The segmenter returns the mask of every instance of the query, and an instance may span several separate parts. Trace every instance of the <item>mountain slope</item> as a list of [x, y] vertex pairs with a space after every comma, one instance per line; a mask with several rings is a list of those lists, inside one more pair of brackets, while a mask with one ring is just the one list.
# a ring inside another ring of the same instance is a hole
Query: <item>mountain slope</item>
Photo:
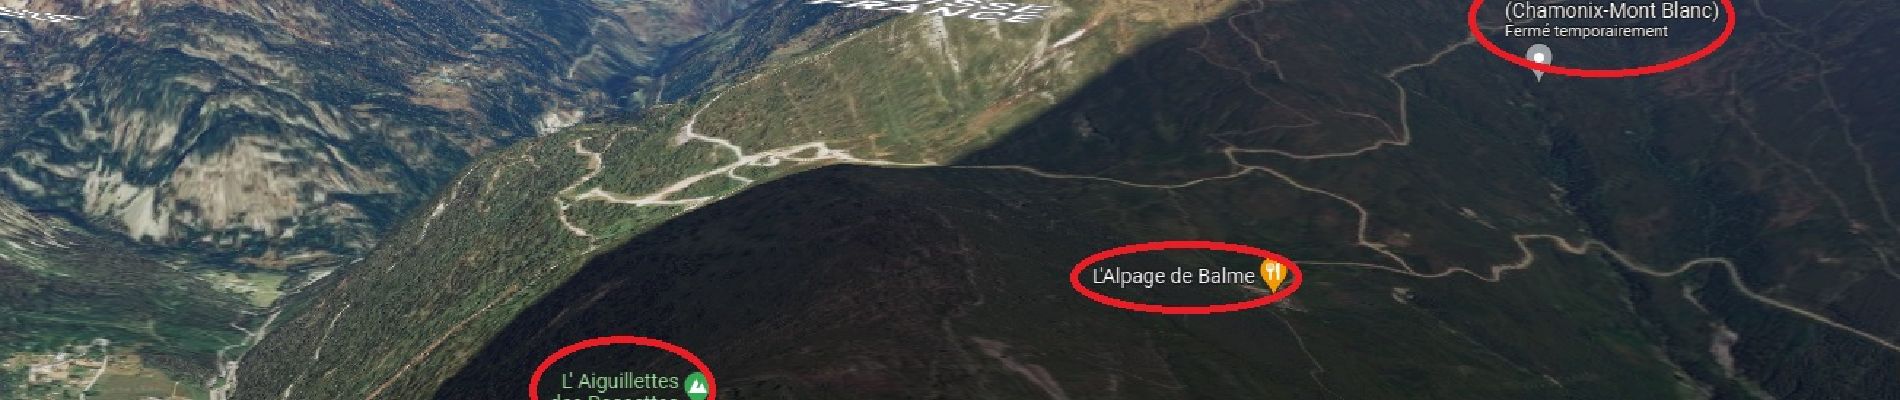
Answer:
[[[513, 315], [578, 269], [588, 254], [753, 183], [836, 162], [925, 163], [947, 160], [1002, 133], [999, 126], [1033, 115], [1115, 59], [1113, 38], [1153, 37], [1207, 16], [1176, 12], [1097, 29], [1104, 34], [1073, 41], [1063, 49], [1049, 47], [1087, 24], [1089, 17], [1118, 9], [1168, 9], [1150, 3], [1078, 3], [1046, 24], [1000, 26], [852, 11], [787, 2], [753, 9], [732, 27], [743, 32], [723, 32], [696, 46], [717, 54], [684, 54], [668, 85], [717, 87], [692, 102], [651, 108], [635, 121], [576, 127], [491, 154], [463, 174], [370, 257], [288, 301], [284, 317], [245, 362], [238, 398], [276, 397], [289, 387], [300, 397], [426, 397]], [[713, 68], [746, 72], [725, 83], [694, 83]], [[826, 111], [854, 108], [860, 119], [825, 118]], [[716, 64], [745, 59], [762, 60], [756, 68]], [[805, 46], [779, 46], [748, 39], [804, 42]], [[732, 138], [736, 150], [698, 132]], [[980, 39], [984, 46], [950, 47]], [[889, 63], [893, 49], [902, 49], [896, 63]], [[803, 120], [784, 120], [795, 113], [809, 116]], [[384, 345], [417, 351], [383, 351]], [[969, 112], [994, 107], [979, 117]], [[1016, 85], [982, 84], [1014, 80]]]
[[[289, 317], [247, 362], [241, 396], [411, 397], [516, 394], [530, 362], [577, 338], [630, 332], [675, 340], [709, 356], [731, 390], [808, 397], [1102, 397], [1109, 386], [1152, 397], [1265, 394], [1268, 388], [1350, 397], [1805, 398], [1878, 397], [1891, 394], [1898, 324], [1883, 308], [1894, 229], [1881, 227], [1891, 161], [1868, 156], [1894, 144], [1854, 126], [1891, 117], [1874, 111], [1894, 79], [1831, 70], [1847, 37], [1875, 32], [1896, 16], [1879, 8], [1826, 32], [1788, 30], [1803, 5], [1757, 6], [1743, 27], [1777, 33], [1739, 37], [1719, 55], [1673, 74], [1624, 80], [1532, 79], [1477, 49], [1463, 30], [1459, 4], [1072, 2], [1049, 23], [1020, 26], [903, 16], [763, 58], [758, 68], [725, 67], [733, 81], [685, 104], [657, 107], [633, 122], [576, 128], [496, 154], [465, 174], [378, 253], [294, 302]], [[1303, 261], [1314, 279], [1289, 306], [1194, 320], [1129, 315], [1080, 302], [1058, 279], [1079, 256], [1121, 243], [1184, 238], [1258, 244]], [[751, 18], [811, 21], [807, 8], [756, 9]], [[1577, 57], [1617, 57], [1631, 48], [1602, 44], [1566, 48]], [[825, 169], [754, 187], [823, 164], [863, 164], [892, 170]], [[804, 30], [861, 25], [860, 12]], [[862, 330], [886, 325], [892, 337], [867, 337]], [[562, 312], [595, 312], [596, 319], [560, 319]], [[896, 274], [908, 279], [872, 281], [863, 274]], [[1393, 37], [1394, 20], [1417, 28]]]
[[[88, 343], [100, 337], [113, 341], [179, 381], [200, 382], [213, 378], [216, 357], [229, 345], [240, 343], [240, 332], [229, 327], [243, 319], [240, 312], [259, 309], [191, 273], [159, 261], [115, 237], [95, 235], [66, 223], [56, 216], [33, 212], [0, 197], [0, 361], [18, 354], [50, 354], [67, 345]], [[11, 395], [14, 387], [0, 387], [0, 395]]]
[[[1283, 307], [1208, 316], [1158, 316], [1107, 308], [1067, 291], [1067, 266], [1095, 251], [1143, 239], [1214, 237], [1299, 251], [1330, 246], [1328, 239], [1294, 234], [1331, 227], [1297, 218], [1306, 213], [1351, 213], [1345, 205], [1300, 209], [1279, 206], [1322, 204], [1328, 199], [1267, 178], [1246, 178], [1173, 192], [1083, 180], [1054, 180], [1013, 172], [942, 168], [898, 170], [840, 167], [808, 172], [765, 184], [662, 225], [600, 257], [517, 319], [435, 394], [440, 399], [510, 397], [528, 382], [516, 365], [532, 365], [558, 347], [597, 335], [644, 334], [688, 346], [715, 368], [723, 396], [793, 398], [1326, 398], [1665, 398], [1679, 388], [1671, 370], [1633, 338], [1644, 334], [1638, 318], [1618, 301], [1627, 292], [1602, 258], [1560, 256], [1538, 249], [1539, 269], [1513, 276], [1511, 285], [1475, 284], [1468, 280], [1422, 280], [1369, 270], [1309, 267], [1312, 285]], [[1512, 315], [1539, 335], [1527, 338], [1492, 333], [1492, 314]], [[1232, 300], [1256, 296], [1240, 287], [1208, 288]], [[1533, 288], [1558, 283], [1585, 290], [1556, 295]], [[612, 365], [563, 364], [573, 371], [612, 369]], [[1397, 303], [1392, 287], [1406, 287], [1412, 304]], [[1227, 221], [1222, 224], [1188, 224], [1182, 219]], [[1562, 350], [1524, 348], [1558, 344]], [[1377, 384], [1353, 384], [1377, 375]]]
[[[1339, 61], [1301, 57], [1377, 58], [1393, 48], [1304, 52], [1317, 44], [1285, 30], [1349, 41], [1337, 28], [1301, 27], [1327, 5], [1242, 7], [1224, 21], [1183, 32], [1127, 59], [1053, 108], [953, 166], [899, 169], [828, 168], [769, 183], [669, 222], [599, 257], [502, 331], [437, 397], [506, 395], [526, 382], [519, 370], [567, 343], [602, 334], [647, 334], [694, 348], [720, 375], [727, 395], [797, 398], [1024, 398], [1201, 397], [1480, 398], [1867, 398], [1893, 395], [1900, 325], [1883, 307], [1893, 278], [1883, 256], [1893, 250], [1879, 193], [1894, 187], [1875, 154], [1890, 144], [1846, 123], [1887, 115], [1829, 111], [1855, 98], [1876, 98], [1895, 81], [1846, 73], [1830, 78], [1863, 83], [1832, 94], [1801, 82], [1829, 63], [1763, 66], [1743, 60], [1838, 55], [1845, 49], [1796, 47], [1810, 32], [1740, 38], [1736, 49], [1675, 75], [1627, 80], [1531, 82], [1447, 30], [1442, 46], [1421, 46], [1406, 60], [1354, 70]], [[1134, 316], [1088, 303], [1065, 288], [1067, 267], [1092, 252], [1124, 243], [1168, 239], [1211, 239], [1267, 246], [1304, 262], [1313, 281], [1286, 306], [1213, 317]], [[1282, 32], [1286, 47], [1256, 44], [1245, 26]], [[1896, 16], [1844, 24], [1841, 35], [1857, 35]], [[1764, 128], [1796, 119], [1806, 126]], [[1743, 18], [1769, 24], [1775, 14]], [[1754, 108], [1764, 102], [1804, 105]]]
[[[385, 230], [481, 152], [579, 122], [584, 117], [639, 104], [667, 50], [728, 21], [753, 1], [223, 1], [126, 0], [57, 2], [0, 0], [0, 93], [0, 238], [0, 363], [22, 368], [21, 357], [53, 357], [62, 347], [106, 338], [143, 365], [201, 397], [200, 383], [229, 386], [221, 366], [257, 338], [244, 329], [270, 319], [269, 301], [367, 252]], [[85, 19], [21, 18], [10, 10], [79, 15]], [[110, 393], [121, 388], [108, 378], [98, 387]], [[0, 381], [22, 381], [10, 370], [0, 373]], [[0, 396], [18, 395], [5, 383]], [[120, 371], [139, 372], [136, 360]]]

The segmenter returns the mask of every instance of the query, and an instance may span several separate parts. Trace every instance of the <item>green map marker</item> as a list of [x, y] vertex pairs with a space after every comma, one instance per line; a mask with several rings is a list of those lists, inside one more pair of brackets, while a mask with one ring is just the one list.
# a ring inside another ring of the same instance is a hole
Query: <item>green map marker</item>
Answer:
[[686, 377], [684, 386], [686, 394], [691, 400], [703, 400], [709, 396], [708, 389], [704, 376], [698, 372], [694, 372]]

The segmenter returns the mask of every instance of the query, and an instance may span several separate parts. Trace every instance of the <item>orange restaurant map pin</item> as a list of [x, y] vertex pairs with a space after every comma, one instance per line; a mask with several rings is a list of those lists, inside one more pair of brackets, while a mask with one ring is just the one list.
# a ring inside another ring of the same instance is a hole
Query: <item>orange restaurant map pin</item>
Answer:
[[1277, 290], [1286, 277], [1287, 273], [1285, 266], [1273, 260], [1269, 259], [1263, 261], [1260, 268], [1262, 278], [1265, 282], [1270, 292], [1277, 292]]

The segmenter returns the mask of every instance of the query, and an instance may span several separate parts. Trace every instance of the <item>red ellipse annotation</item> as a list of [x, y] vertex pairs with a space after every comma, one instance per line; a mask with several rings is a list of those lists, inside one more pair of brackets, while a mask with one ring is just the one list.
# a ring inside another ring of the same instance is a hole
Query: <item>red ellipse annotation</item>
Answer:
[[531, 378], [528, 390], [529, 400], [541, 400], [537, 390], [544, 375], [555, 362], [581, 350], [597, 347], [613, 345], [634, 345], [658, 348], [687, 360], [704, 376], [708, 390], [707, 400], [715, 400], [717, 392], [717, 385], [711, 370], [699, 357], [682, 347], [657, 339], [635, 336], [609, 336], [589, 339], [563, 347], [543, 360], [536, 369]]
[[[1096, 253], [1078, 263], [1071, 272], [1070, 280], [1073, 288], [1085, 297], [1102, 304], [1127, 310], [1170, 315], [1201, 315], [1245, 310], [1265, 306], [1288, 297], [1300, 287], [1303, 281], [1303, 273], [1290, 259], [1266, 250], [1239, 244], [1208, 241], [1161, 241], [1127, 245]], [[1090, 266], [1115, 257], [1144, 252], [1164, 250], [1210, 250], [1244, 254], [1278, 262], [1288, 268], [1290, 280], [1285, 286], [1270, 295], [1251, 300], [1233, 303], [1201, 306], [1159, 305], [1133, 302], [1114, 298], [1092, 290], [1082, 284], [1081, 273]]]
[[1712, 54], [1729, 40], [1736, 27], [1736, 17], [1735, 8], [1731, 0], [1718, 0], [1726, 13], [1724, 30], [1713, 42], [1697, 51], [1679, 58], [1652, 65], [1619, 69], [1591, 69], [1562, 67], [1534, 62], [1521, 56], [1505, 51], [1483, 34], [1478, 23], [1478, 15], [1484, 0], [1474, 0], [1470, 8], [1467, 21], [1470, 32], [1481, 46], [1489, 52], [1513, 64], [1538, 71], [1567, 76], [1587, 78], [1615, 78], [1632, 77], [1660, 73], [1676, 69], [1698, 61]]

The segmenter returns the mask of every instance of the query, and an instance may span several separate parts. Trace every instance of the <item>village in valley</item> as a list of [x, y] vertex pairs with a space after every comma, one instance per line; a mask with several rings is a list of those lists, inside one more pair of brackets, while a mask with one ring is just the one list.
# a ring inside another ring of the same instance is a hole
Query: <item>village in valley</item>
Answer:
[[97, 338], [87, 342], [65, 345], [42, 352], [20, 352], [7, 355], [0, 365], [0, 399], [30, 399], [34, 400], [69, 399], [119, 400], [189, 400], [202, 397], [201, 390], [190, 384], [171, 380], [162, 373], [146, 367], [141, 356], [131, 349], [113, 345], [112, 340]]

